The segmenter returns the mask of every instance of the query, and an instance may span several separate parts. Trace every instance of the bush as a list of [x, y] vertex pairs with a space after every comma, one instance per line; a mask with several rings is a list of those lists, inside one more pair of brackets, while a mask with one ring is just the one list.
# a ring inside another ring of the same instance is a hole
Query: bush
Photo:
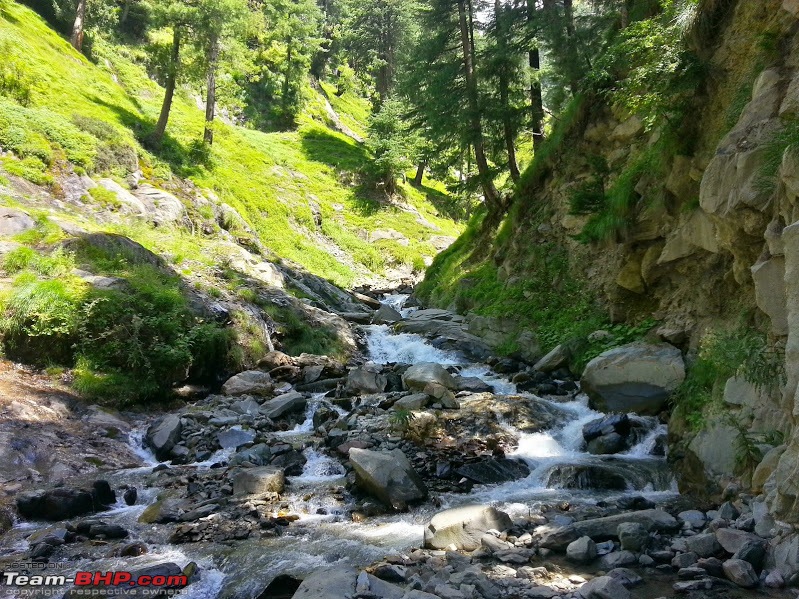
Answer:
[[50, 280], [42, 280], [30, 272], [25, 272], [15, 280], [11, 289], [2, 300], [2, 315], [0, 319], [0, 329], [3, 333], [3, 343], [7, 354], [13, 358], [40, 365], [46, 362], [68, 363], [72, 355], [72, 348], [76, 340], [81, 314], [81, 306], [87, 291], [85, 284], [74, 276]]
[[720, 403], [725, 383], [730, 377], [740, 376], [760, 390], [770, 390], [778, 387], [785, 382], [784, 357], [779, 351], [769, 347], [765, 337], [759, 332], [743, 327], [727, 331], [708, 331], [701, 340], [698, 355], [690, 366], [685, 380], [672, 397], [678, 415], [686, 420], [694, 429], [701, 429], [704, 424], [705, 411]]
[[47, 165], [36, 157], [30, 156], [19, 160], [7, 157], [0, 159], [0, 163], [9, 174], [20, 177], [38, 185], [50, 185], [54, 183], [54, 179], [48, 172]]
[[96, 202], [105, 207], [115, 209], [120, 207], [121, 203], [116, 193], [101, 186], [97, 186], [89, 189], [89, 194]]

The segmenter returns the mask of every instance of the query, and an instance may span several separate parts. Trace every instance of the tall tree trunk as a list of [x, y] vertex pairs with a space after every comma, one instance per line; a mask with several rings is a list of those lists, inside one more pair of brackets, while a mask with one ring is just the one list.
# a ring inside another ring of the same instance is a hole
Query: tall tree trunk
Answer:
[[506, 60], [509, 58], [505, 25], [505, 21], [500, 0], [495, 0], [495, 14], [497, 41], [503, 61], [500, 65], [499, 74], [500, 99], [502, 114], [502, 120], [505, 143], [508, 159], [508, 166], [511, 178], [515, 182], [519, 180], [520, 175], [516, 157], [515, 144], [515, 131], [513, 127], [509, 97], [509, 78]]
[[568, 58], [569, 68], [569, 76], [572, 95], [576, 95], [579, 91], [578, 63], [579, 59], [576, 44], [573, 5], [573, 0], [563, 0], [566, 35], [566, 50]]
[[423, 182], [424, 171], [425, 171], [428, 161], [427, 159], [424, 159], [419, 162], [415, 176], [412, 184], [417, 187], [421, 186]]
[[[544, 116], [543, 99], [540, 75], [541, 66], [540, 63], [540, 52], [536, 41], [536, 45], [529, 50], [528, 57], [529, 65], [531, 73], [530, 90], [531, 122], [534, 146], [534, 150], [539, 149], [544, 138], [543, 131], [543, 122]], [[527, 20], [531, 27], [534, 27], [536, 16], [536, 0], [527, 0]]]
[[126, 22], [129, 15], [130, 8], [133, 0], [125, 0], [124, 3], [122, 12], [119, 19], [119, 24], [123, 26]]
[[478, 98], [478, 90], [474, 67], [470, 28], [467, 23], [466, 2], [469, 1], [471, 10], [471, 0], [458, 0], [459, 21], [461, 33], [461, 40], [467, 89], [469, 112], [468, 118], [471, 131], [471, 141], [474, 148], [476, 162], [486, 202], [491, 211], [498, 212], [502, 210], [502, 203], [500, 195], [493, 183], [485, 152]]
[[213, 142], [213, 123], [215, 115], [216, 79], [216, 73], [219, 54], [219, 40], [217, 34], [212, 34], [210, 41], [208, 60], [207, 87], [206, 110], [205, 116], [204, 143], [210, 146]]
[[160, 114], [154, 131], [151, 137], [152, 144], [157, 147], [160, 146], [166, 129], [173, 99], [179, 67], [179, 63], [181, 39], [181, 26], [175, 25], [173, 29], [173, 39], [164, 97]]
[[85, 17], [87, 0], [78, 0], [78, 3], [70, 41], [72, 46], [81, 53], [83, 45]]

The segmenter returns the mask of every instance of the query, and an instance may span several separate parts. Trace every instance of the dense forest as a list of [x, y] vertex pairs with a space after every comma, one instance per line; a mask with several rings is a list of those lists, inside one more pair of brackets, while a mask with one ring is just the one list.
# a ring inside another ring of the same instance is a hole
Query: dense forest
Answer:
[[[509, 193], [560, 122], [588, 98], [600, 98], [632, 113], [646, 111], [648, 129], [664, 118], [678, 123], [684, 106], [667, 100], [678, 85], [690, 89], [700, 65], [681, 43], [694, 24], [697, 1], [559, 0], [490, 3], [393, 0], [363, 3], [340, 0], [322, 2], [244, 1], [173, 2], [144, 0], [71, 2], [36, 0], [29, 3], [90, 59], [97, 40], [134, 46], [151, 76], [165, 89], [159, 118], [140, 134], [147, 147], [158, 149], [169, 131], [170, 110], [176, 88], [187, 87], [205, 103], [205, 125], [201, 143], [212, 145], [216, 115], [246, 127], [265, 130], [292, 129], [307, 100], [309, 87], [321, 81], [333, 83], [337, 96], [351, 91], [370, 100], [372, 109], [366, 146], [374, 157], [369, 174], [390, 194], [396, 192], [396, 179], [415, 168], [414, 180], [420, 184], [425, 173], [450, 182], [463, 196], [480, 193], [490, 211], [498, 215], [507, 209]], [[20, 70], [11, 63], [4, 67], [4, 88], [24, 94], [24, 81], [14, 82]], [[589, 189], [583, 202], [597, 201]]]

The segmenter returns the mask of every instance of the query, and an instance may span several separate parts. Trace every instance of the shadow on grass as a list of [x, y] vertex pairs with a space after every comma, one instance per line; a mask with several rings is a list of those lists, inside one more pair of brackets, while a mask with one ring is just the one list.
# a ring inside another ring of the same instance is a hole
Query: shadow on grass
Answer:
[[347, 142], [339, 136], [319, 128], [311, 128], [300, 132], [301, 145], [303, 152], [308, 159], [326, 164], [339, 171], [345, 171], [353, 174], [363, 172], [368, 165], [369, 157], [365, 148], [361, 145]]
[[137, 114], [120, 106], [108, 102], [97, 96], [90, 96], [91, 101], [106, 107], [115, 113], [121, 124], [132, 131], [137, 140], [148, 150], [161, 160], [167, 163], [176, 175], [185, 178], [200, 174], [202, 168], [207, 168], [211, 166], [211, 151], [199, 138], [195, 141], [187, 144], [181, 142], [167, 132], [158, 146], [152, 142], [152, 135], [156, 124], [142, 114], [141, 106], [136, 104], [141, 113]]
[[469, 219], [470, 215], [470, 208], [467, 200], [461, 200], [456, 196], [447, 194], [423, 184], [419, 186], [413, 185], [413, 187], [424, 194], [427, 201], [434, 206], [439, 213], [455, 221], [464, 221]]

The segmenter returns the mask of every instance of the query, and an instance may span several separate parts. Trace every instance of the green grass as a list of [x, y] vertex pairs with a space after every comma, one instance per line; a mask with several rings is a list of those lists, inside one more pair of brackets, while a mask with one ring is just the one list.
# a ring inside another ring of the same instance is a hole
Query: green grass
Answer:
[[[0, 44], [5, 60], [18, 66], [30, 95], [26, 106], [0, 97], [0, 144], [20, 155], [24, 161], [2, 160], [5, 170], [41, 184], [51, 184], [53, 167], [65, 159], [92, 174], [110, 173], [122, 177], [138, 155], [145, 176], [156, 184], [177, 175], [191, 179], [200, 189], [209, 189], [240, 213], [270, 252], [344, 286], [380, 273], [386, 263], [410, 258], [389, 254], [377, 258], [358, 233], [388, 226], [419, 242], [411, 247], [410, 261], [419, 266], [428, 247], [424, 241], [435, 235], [457, 235], [462, 228], [437, 208], [424, 192], [406, 187], [406, 198], [434, 228], [420, 226], [416, 215], [381, 201], [360, 184], [360, 175], [371, 157], [354, 140], [330, 129], [317, 107], [322, 97], [314, 91], [311, 106], [296, 131], [264, 133], [218, 122], [213, 148], [206, 153], [197, 145], [202, 136], [204, 116], [185, 92], [177, 93], [163, 147], [156, 153], [143, 144], [155, 124], [164, 91], [146, 74], [144, 49], [114, 44], [96, 37], [92, 50], [96, 65], [74, 51], [65, 40], [52, 31], [33, 11], [17, 3], [5, 3], [0, 10]], [[346, 125], [363, 134], [369, 110], [368, 102], [349, 92], [338, 98], [325, 83], [330, 101]], [[324, 227], [317, 228], [310, 205], [317, 205]], [[340, 250], [351, 258], [343, 263], [333, 255]]]

